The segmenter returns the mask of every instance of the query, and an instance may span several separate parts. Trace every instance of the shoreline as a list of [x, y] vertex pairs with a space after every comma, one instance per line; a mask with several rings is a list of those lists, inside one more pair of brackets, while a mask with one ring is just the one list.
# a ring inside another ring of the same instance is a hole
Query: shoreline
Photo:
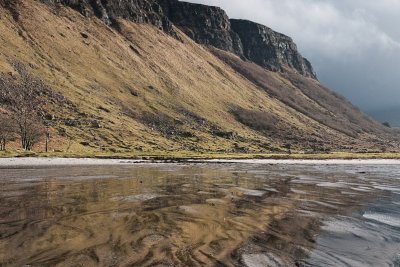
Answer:
[[200, 160], [334, 160], [383, 159], [400, 160], [400, 152], [351, 152], [341, 151], [326, 153], [303, 153], [299, 152], [293, 153], [238, 153], [206, 152], [179, 151], [167, 152], [163, 151], [145, 152], [119, 153], [74, 153], [52, 152], [46, 153], [42, 152], [20, 151], [0, 151], [0, 159], [17, 158], [46, 158], [50, 159], [54, 158], [77, 159], [97, 159], [120, 160], [133, 160], [138, 161], [142, 160], [151, 161], [177, 161]]
[[41, 157], [15, 157], [13, 158], [0, 158], [0, 169], [14, 167], [28, 167], [69, 166], [101, 166], [124, 165], [151, 164], [185, 163], [190, 164], [199, 164], [203, 163], [214, 164], [255, 164], [278, 165], [400, 165], [400, 159], [194, 159], [157, 159], [118, 159], [84, 158]]

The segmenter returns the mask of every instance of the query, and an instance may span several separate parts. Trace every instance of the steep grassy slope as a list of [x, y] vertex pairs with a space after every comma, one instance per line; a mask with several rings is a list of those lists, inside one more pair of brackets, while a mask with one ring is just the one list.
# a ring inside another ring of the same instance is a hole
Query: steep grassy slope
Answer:
[[390, 131], [363, 113], [349, 102], [343, 97], [331, 91], [322, 85], [317, 80], [308, 79], [301, 75], [297, 75], [289, 68], [278, 78], [268, 71], [256, 64], [251, 62], [246, 62], [235, 56], [229, 53], [210, 47], [210, 49], [215, 55], [251, 81], [263, 89], [270, 95], [275, 97], [289, 106], [323, 124], [327, 126], [350, 136], [355, 136], [359, 133], [375, 133], [381, 135], [390, 134]]
[[[330, 92], [315, 96], [314, 91], [326, 92], [316, 81], [293, 74], [286, 77], [260, 68], [256, 70], [262, 78], [252, 77], [252, 69], [241, 70], [237, 63], [239, 59], [231, 55], [225, 56], [234, 58], [235, 64], [226, 64], [207, 49], [195, 43], [177, 29], [181, 42], [150, 25], [118, 20], [118, 30], [108, 27], [100, 19], [84, 17], [77, 12], [65, 7], [52, 8], [32, 0], [25, 0], [18, 7], [18, 20], [5, 8], [0, 8], [0, 71], [18, 77], [12, 63], [17, 61], [23, 63], [33, 75], [41, 78], [57, 92], [65, 96], [70, 104], [54, 105], [49, 101], [46, 107], [51, 117], [53, 137], [51, 144], [52, 149], [68, 152], [93, 152], [174, 151], [267, 152], [291, 146], [298, 149], [362, 149], [376, 147], [376, 141], [380, 142], [382, 147], [387, 146], [385, 133], [379, 125], [358, 113], [354, 121], [346, 115], [346, 110], [334, 114], [343, 107], [353, 110], [349, 103], [337, 106], [329, 100], [320, 102], [315, 97], [323, 99]], [[343, 99], [337, 98], [333, 100], [343, 103]]]

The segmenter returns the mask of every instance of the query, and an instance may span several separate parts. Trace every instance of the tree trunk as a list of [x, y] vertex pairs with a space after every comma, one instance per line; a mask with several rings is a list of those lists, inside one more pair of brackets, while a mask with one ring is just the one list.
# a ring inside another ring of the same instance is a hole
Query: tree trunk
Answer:
[[48, 148], [49, 138], [50, 136], [47, 128], [46, 127], [46, 132], [45, 147], [45, 152], [47, 153], [48, 152]]

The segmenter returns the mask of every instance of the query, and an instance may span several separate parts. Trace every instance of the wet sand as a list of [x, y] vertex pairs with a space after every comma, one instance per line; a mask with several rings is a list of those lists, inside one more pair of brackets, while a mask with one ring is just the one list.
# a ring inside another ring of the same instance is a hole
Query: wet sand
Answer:
[[0, 181], [0, 266], [249, 266], [400, 266], [400, 234], [400, 165], [371, 162], [359, 164], [314, 164], [295, 161], [285, 164], [273, 164], [268, 161], [234, 162], [203, 163], [157, 164], [112, 160], [28, 159], [17, 159], [11, 162], [1, 160]]
[[83, 158], [44, 158], [28, 157], [26, 158], [0, 158], [0, 167], [13, 167], [36, 166], [79, 166], [102, 165], [109, 165], [128, 164], [132, 164], [146, 162], [142, 160], [133, 160], [111, 159], [105, 159]]

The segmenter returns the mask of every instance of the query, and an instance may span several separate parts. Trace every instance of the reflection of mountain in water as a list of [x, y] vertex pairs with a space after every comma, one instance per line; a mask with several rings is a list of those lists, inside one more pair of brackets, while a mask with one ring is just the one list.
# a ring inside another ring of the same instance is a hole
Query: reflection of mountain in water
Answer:
[[[311, 167], [274, 166], [238, 164], [234, 165], [200, 165], [184, 166], [176, 165], [120, 167], [76, 167], [65, 169], [5, 170], [0, 175], [1, 190], [0, 195], [0, 264], [21, 265], [72, 266], [78, 263], [87, 266], [261, 266], [268, 264], [291, 266], [305, 264], [311, 254], [311, 261], [318, 259], [314, 253], [325, 240], [329, 240], [334, 248], [336, 234], [329, 232], [322, 222], [328, 218], [352, 216], [365, 209], [365, 205], [379, 199], [392, 198], [388, 191], [377, 188], [377, 180], [360, 179], [359, 174]], [[380, 179], [381, 186], [389, 186]]]

